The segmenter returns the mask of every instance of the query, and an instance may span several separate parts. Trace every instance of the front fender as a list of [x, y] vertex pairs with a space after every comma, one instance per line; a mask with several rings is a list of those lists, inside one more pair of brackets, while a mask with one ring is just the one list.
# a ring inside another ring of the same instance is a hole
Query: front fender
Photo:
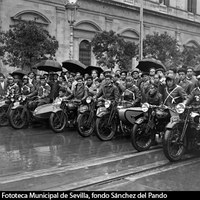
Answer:
[[180, 120], [179, 116], [172, 116], [169, 123], [166, 125], [166, 129], [171, 129], [177, 124], [181, 121]]
[[142, 124], [145, 120], [145, 118], [144, 117], [137, 119], [135, 122], [135, 124], [139, 124], [138, 125]]
[[55, 113], [61, 111], [63, 110], [59, 107], [55, 107], [52, 109], [52, 113]]
[[98, 109], [97, 108], [96, 117], [100, 118], [104, 116], [104, 115], [108, 113], [108, 110], [104, 107], [100, 107]]
[[22, 105], [18, 104], [14, 104], [11, 109], [12, 110], [16, 110], [14, 109], [19, 108], [24, 107]]

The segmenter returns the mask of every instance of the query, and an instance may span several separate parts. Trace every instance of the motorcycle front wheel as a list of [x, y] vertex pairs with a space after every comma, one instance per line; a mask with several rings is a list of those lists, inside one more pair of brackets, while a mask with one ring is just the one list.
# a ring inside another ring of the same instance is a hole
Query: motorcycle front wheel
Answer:
[[114, 136], [117, 128], [117, 126], [115, 122], [111, 122], [111, 123], [109, 126], [108, 123], [110, 114], [108, 113], [106, 114], [101, 117], [96, 119], [96, 133], [98, 138], [103, 141], [107, 141], [111, 140]]
[[63, 111], [59, 111], [55, 113], [51, 113], [49, 120], [49, 123], [51, 128], [55, 133], [59, 133], [63, 131], [66, 126], [67, 122], [67, 117]]
[[7, 114], [9, 107], [9, 105], [2, 105], [4, 106], [0, 107], [0, 126], [8, 126], [9, 124], [8, 114]]
[[9, 117], [10, 125], [15, 129], [21, 129], [25, 127], [27, 125], [28, 121], [28, 116], [26, 111], [22, 117], [23, 107], [19, 107], [15, 109], [10, 111]]
[[131, 142], [134, 148], [139, 152], [148, 150], [153, 144], [154, 140], [154, 134], [151, 132], [146, 132], [147, 124], [148, 123], [142, 123], [140, 124], [134, 124], [133, 128], [131, 132]]
[[165, 134], [164, 135], [163, 144], [163, 148], [164, 154], [167, 158], [168, 160], [172, 162], [179, 161], [182, 157], [184, 154], [186, 150], [186, 138], [185, 136], [182, 143], [180, 140], [181, 133], [182, 128], [178, 124], [175, 126], [170, 130], [166, 130]]
[[84, 112], [86, 113], [79, 114], [77, 120], [78, 133], [82, 136], [85, 137], [89, 137], [94, 132], [95, 126], [95, 121], [94, 116], [90, 123], [88, 123], [89, 118], [90, 114], [89, 112]]

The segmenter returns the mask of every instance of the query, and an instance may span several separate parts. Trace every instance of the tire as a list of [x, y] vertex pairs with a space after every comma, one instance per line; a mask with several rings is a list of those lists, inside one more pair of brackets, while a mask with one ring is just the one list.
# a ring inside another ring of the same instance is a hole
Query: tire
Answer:
[[50, 127], [55, 133], [59, 133], [63, 131], [66, 126], [67, 122], [67, 118], [64, 112], [63, 111], [59, 111], [55, 113], [51, 113], [49, 120]]
[[25, 127], [28, 123], [28, 116], [27, 112], [25, 112], [23, 118], [22, 117], [23, 107], [18, 107], [15, 109], [10, 111], [9, 116], [10, 125], [15, 129], [21, 129]]
[[181, 159], [184, 154], [186, 150], [186, 137], [184, 137], [184, 140], [182, 144], [178, 143], [178, 141], [176, 140], [180, 139], [181, 131], [180, 132], [181, 128], [180, 128], [177, 123], [176, 127], [175, 125], [171, 130], [166, 130], [165, 134], [164, 135], [163, 144], [163, 148], [164, 154], [167, 158], [169, 161], [174, 162], [181, 160]]
[[94, 116], [90, 125], [89, 123], [87, 126], [87, 121], [89, 117], [90, 113], [88, 112], [84, 112], [86, 113], [79, 114], [77, 120], [78, 133], [83, 137], [88, 137], [93, 134], [95, 127], [95, 121]]
[[96, 133], [98, 138], [103, 141], [107, 141], [111, 140], [114, 136], [117, 128], [116, 123], [114, 122], [112, 122], [109, 128], [107, 123], [109, 119], [110, 114], [108, 113], [104, 115], [100, 118], [97, 118], [96, 121]]
[[145, 132], [147, 125], [147, 123], [143, 123], [139, 124], [134, 124], [134, 125], [131, 132], [131, 142], [134, 148], [139, 152], [148, 150], [153, 144], [154, 142], [154, 133], [150, 132], [146, 133]]
[[9, 117], [7, 113], [9, 108], [9, 105], [2, 105], [4, 106], [0, 107], [0, 126], [8, 126], [9, 124], [9, 118], [7, 117]]

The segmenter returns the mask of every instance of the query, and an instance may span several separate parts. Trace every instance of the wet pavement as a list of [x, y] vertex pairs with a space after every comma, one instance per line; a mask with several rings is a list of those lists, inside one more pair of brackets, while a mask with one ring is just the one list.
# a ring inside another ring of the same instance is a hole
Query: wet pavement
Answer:
[[119, 136], [108, 142], [101, 142], [94, 134], [90, 137], [86, 138], [81, 137], [75, 129], [67, 129], [61, 134], [56, 134], [46, 127], [42, 127], [30, 128], [22, 130], [14, 130], [10, 127], [2, 127], [0, 130], [0, 190], [9, 191], [33, 191], [37, 190], [56, 191], [76, 190], [135, 191], [151, 191], [176, 190], [180, 191], [185, 190], [200, 190], [200, 170], [199, 166], [200, 162], [199, 158], [184, 161], [173, 164], [168, 161], [163, 154], [161, 146], [155, 146], [148, 151], [138, 153], [132, 146], [129, 137]]

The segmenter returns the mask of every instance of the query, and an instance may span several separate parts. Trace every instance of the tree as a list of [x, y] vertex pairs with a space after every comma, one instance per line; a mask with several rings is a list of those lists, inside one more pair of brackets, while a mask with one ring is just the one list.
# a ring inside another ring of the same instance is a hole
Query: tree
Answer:
[[100, 33], [97, 33], [93, 39], [91, 44], [93, 49], [93, 52], [96, 58], [98, 63], [101, 67], [105, 67], [105, 66], [112, 69], [113, 68], [117, 65], [118, 65], [120, 69], [127, 69], [131, 66], [126, 63], [129, 63], [136, 54], [136, 50], [137, 46], [136, 47], [135, 43], [130, 42], [126, 42], [123, 38], [123, 37], [111, 30], [110, 32], [104, 31]]
[[180, 63], [180, 58], [181, 54], [180, 45], [179, 45], [177, 40], [169, 35], [166, 32], [162, 34], [156, 33], [155, 33], [152, 35], [147, 35], [145, 41], [144, 39], [143, 48], [143, 53], [144, 57], [151, 57], [159, 60], [165, 65], [169, 65], [178, 66]]
[[54, 36], [52, 37], [49, 33], [43, 26], [37, 24], [33, 21], [24, 22], [26, 21], [21, 21], [14, 25], [10, 26], [10, 29], [6, 32], [0, 32], [0, 56], [2, 53], [4, 63], [14, 67], [18, 67], [23, 69], [28, 68], [29, 71], [32, 66], [43, 59], [52, 58], [54, 57], [58, 48], [58, 42]]

